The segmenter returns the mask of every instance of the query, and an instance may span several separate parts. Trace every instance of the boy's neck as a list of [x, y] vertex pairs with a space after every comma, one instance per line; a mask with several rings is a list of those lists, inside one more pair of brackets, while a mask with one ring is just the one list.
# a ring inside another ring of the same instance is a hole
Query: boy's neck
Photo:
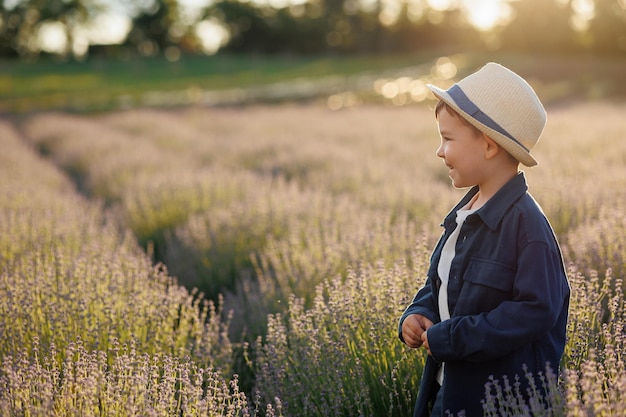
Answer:
[[503, 187], [507, 183], [519, 173], [517, 168], [513, 171], [508, 171], [492, 176], [486, 181], [481, 184], [478, 184], [479, 189], [469, 209], [477, 209], [481, 207]]

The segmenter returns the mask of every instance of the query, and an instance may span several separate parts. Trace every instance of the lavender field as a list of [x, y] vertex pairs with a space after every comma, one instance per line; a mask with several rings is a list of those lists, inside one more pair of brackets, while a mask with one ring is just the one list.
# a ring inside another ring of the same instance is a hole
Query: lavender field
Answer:
[[[405, 348], [396, 335], [398, 317], [425, 278], [430, 251], [439, 236], [441, 220], [464, 192], [451, 187], [446, 168], [434, 154], [439, 141], [432, 111], [427, 105], [404, 106], [362, 105], [333, 112], [320, 103], [226, 108], [140, 109], [90, 115], [44, 112], [0, 120], [0, 416], [410, 416], [426, 353]], [[626, 315], [623, 292], [626, 263], [626, 151], [623, 102], [582, 101], [548, 107], [549, 123], [534, 153], [541, 165], [526, 170], [531, 191], [550, 219], [564, 250], [572, 292], [568, 339], [560, 378], [548, 372], [544, 379], [553, 396], [519, 402], [512, 381], [485, 395], [486, 415], [583, 416], [622, 416], [626, 407]]]

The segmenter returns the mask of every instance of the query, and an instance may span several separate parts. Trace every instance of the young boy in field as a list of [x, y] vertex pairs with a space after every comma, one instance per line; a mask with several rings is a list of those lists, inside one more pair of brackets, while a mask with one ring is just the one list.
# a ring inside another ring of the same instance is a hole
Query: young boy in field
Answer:
[[524, 174], [519, 171], [519, 163], [530, 167], [537, 164], [530, 152], [542, 133], [546, 120], [545, 110], [532, 88], [519, 75], [496, 63], [490, 63], [446, 90], [428, 86], [439, 100], [435, 111], [441, 138], [437, 154], [447, 166], [454, 188], [471, 188], [444, 220], [444, 231], [432, 255], [425, 285], [417, 293], [399, 320], [399, 337], [409, 347], [426, 349], [428, 354], [413, 416], [463, 415], [470, 417], [482, 416], [485, 387], [491, 376], [502, 382], [505, 375], [512, 385], [519, 376], [522, 396], [526, 394], [526, 373], [530, 372], [536, 377], [546, 373], [547, 366], [554, 370], [558, 368], [566, 340], [566, 326], [570, 291], [560, 249], [552, 229], [541, 209], [528, 192]]

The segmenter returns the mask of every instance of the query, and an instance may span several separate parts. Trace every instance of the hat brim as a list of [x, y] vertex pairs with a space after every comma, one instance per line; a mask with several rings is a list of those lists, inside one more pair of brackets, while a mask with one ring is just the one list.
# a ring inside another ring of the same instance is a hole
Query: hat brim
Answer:
[[428, 83], [428, 87], [436, 97], [444, 102], [451, 107], [462, 117], [475, 127], [484, 133], [509, 153], [516, 159], [525, 166], [530, 167], [537, 165], [538, 161], [527, 151], [521, 146], [506, 136], [475, 119], [459, 107], [451, 96], [446, 91]]

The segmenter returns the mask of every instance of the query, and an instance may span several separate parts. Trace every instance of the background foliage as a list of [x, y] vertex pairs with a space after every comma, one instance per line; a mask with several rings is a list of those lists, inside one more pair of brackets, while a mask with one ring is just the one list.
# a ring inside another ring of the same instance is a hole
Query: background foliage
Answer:
[[[225, 51], [250, 53], [313, 54], [412, 52], [453, 45], [460, 49], [552, 52], [570, 52], [592, 51], [600, 54], [623, 55], [626, 50], [626, 4], [621, 0], [504, 0], [480, 2], [468, 0], [323, 0], [291, 1], [206, 0], [189, 12], [188, 2], [175, 0], [135, 0], [131, 1], [79, 0], [66, 1], [16, 0], [0, 2], [0, 56], [33, 59], [45, 51], [40, 40], [42, 29], [52, 24], [62, 29], [65, 46], [52, 52], [59, 57], [84, 59], [87, 55], [102, 55], [119, 58], [132, 55], [151, 56], [163, 54], [174, 60], [182, 53], [214, 53], [221, 43]], [[124, 37], [113, 44], [102, 45], [96, 40], [85, 40], [84, 29], [97, 19], [113, 10], [126, 15], [130, 25]], [[472, 20], [472, 14], [485, 8], [480, 3], [496, 4], [504, 11], [488, 25]], [[203, 42], [201, 29], [209, 26], [226, 33], [210, 51]]]

